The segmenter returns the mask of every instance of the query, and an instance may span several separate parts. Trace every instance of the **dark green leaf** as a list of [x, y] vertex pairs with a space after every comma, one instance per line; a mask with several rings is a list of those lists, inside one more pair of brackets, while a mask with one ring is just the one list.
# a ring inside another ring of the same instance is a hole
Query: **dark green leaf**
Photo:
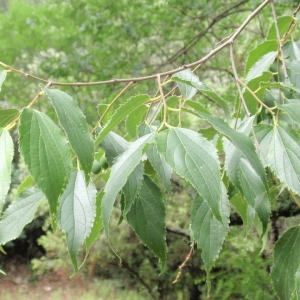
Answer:
[[131, 209], [127, 215], [128, 222], [129, 224], [140, 238], [145, 245], [160, 259], [162, 265], [162, 269], [164, 268], [166, 261], [166, 234], [165, 213], [164, 198], [162, 193], [160, 190], [150, 178], [146, 177], [145, 176], [138, 197], [131, 207]]
[[20, 137], [20, 150], [31, 174], [38, 186], [44, 193], [48, 200], [53, 218], [55, 218], [58, 204], [58, 198], [62, 193], [68, 181], [71, 171], [71, 160], [72, 158], [68, 143], [61, 130], [48, 116], [41, 112], [36, 111], [32, 109], [25, 108], [22, 113], [20, 119], [19, 133]]
[[94, 186], [91, 182], [87, 185], [85, 178], [84, 173], [76, 170], [72, 172], [69, 183], [60, 199], [60, 206], [58, 215], [58, 219], [62, 230], [66, 233], [67, 245], [74, 268], [76, 274], [78, 270], [77, 255], [80, 246], [90, 234], [93, 224], [96, 212], [95, 201], [96, 203], [96, 194], [97, 192]]
[[222, 221], [222, 214], [220, 205], [221, 199], [221, 180], [220, 167], [216, 150], [210, 142], [209, 142], [198, 133], [187, 129], [179, 128], [174, 128], [170, 130], [161, 132], [156, 136], [156, 142], [159, 153], [163, 156], [166, 161], [174, 170], [178, 174], [192, 185], [205, 200], [218, 220]]
[[44, 87], [43, 89], [46, 93], [50, 99], [55, 109], [59, 119], [59, 121], [65, 131], [71, 145], [78, 158], [87, 180], [88, 181], [92, 167], [94, 159], [94, 147], [91, 135], [89, 131], [85, 116], [71, 96], [59, 90], [49, 89]]
[[6, 126], [20, 116], [20, 111], [16, 109], [0, 109], [0, 127], [4, 127]]
[[21, 234], [24, 227], [33, 220], [35, 212], [40, 204], [45, 198], [44, 194], [40, 191], [34, 188], [30, 188], [22, 193], [19, 198], [8, 207], [4, 214], [0, 224], [0, 244], [5, 244], [10, 241], [15, 239]]
[[14, 150], [13, 141], [8, 131], [0, 129], [0, 213], [1, 213], [3, 206], [5, 202], [6, 196], [10, 187], [11, 181], [11, 165], [14, 153]]
[[274, 250], [274, 265], [271, 272], [271, 276], [274, 284], [275, 289], [279, 296], [283, 300], [290, 300], [290, 299], [296, 288], [295, 276], [300, 266], [300, 257], [299, 253], [300, 245], [300, 226], [296, 226], [291, 228], [282, 235], [280, 239], [276, 242]]

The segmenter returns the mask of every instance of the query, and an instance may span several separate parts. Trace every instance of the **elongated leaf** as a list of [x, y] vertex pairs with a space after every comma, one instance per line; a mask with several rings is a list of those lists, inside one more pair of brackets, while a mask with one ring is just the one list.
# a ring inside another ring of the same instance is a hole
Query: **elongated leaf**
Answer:
[[207, 273], [210, 271], [212, 267], [214, 262], [218, 256], [223, 244], [226, 235], [229, 229], [229, 216], [230, 214], [228, 198], [226, 193], [226, 189], [224, 185], [222, 185], [221, 209], [222, 209], [223, 222], [219, 222], [213, 215], [209, 207], [202, 197], [199, 195], [196, 197], [193, 203], [191, 215], [191, 228], [196, 244], [197, 242], [198, 247], [202, 249], [202, 258], [204, 262], [204, 266]]
[[265, 125], [258, 128], [257, 133], [257, 137], [260, 143], [260, 150], [259, 152], [265, 162], [276, 175], [283, 184], [290, 189], [299, 195], [300, 195], [300, 135], [294, 131], [289, 127], [283, 127], [283, 125], [279, 125], [275, 127]]
[[[186, 85], [185, 80], [191, 82], [195, 82], [199, 83], [199, 78], [189, 69], [185, 69], [187, 70], [183, 70], [173, 75], [172, 78], [173, 80], [177, 81], [177, 84], [184, 98], [184, 99], [188, 100], [190, 99], [196, 94], [197, 90], [189, 84], [187, 84]], [[182, 80], [182, 81], [180, 80], [181, 78]]]
[[128, 133], [131, 138], [135, 138], [137, 135], [137, 130], [138, 126], [142, 121], [145, 115], [148, 110], [148, 108], [146, 105], [142, 105], [131, 113], [128, 117], [126, 121], [126, 128]]
[[272, 40], [269, 40], [265, 41], [257, 46], [250, 52], [248, 57], [247, 60], [245, 70], [245, 74], [247, 74], [252, 66], [262, 57], [266, 54], [273, 51], [276, 51], [278, 46], [278, 43], [276, 39]]
[[132, 112], [136, 109], [142, 105], [147, 102], [150, 102], [151, 99], [150, 99], [149, 95], [140, 95], [132, 97], [128, 100], [128, 101], [121, 105], [119, 107], [114, 113], [111, 118], [105, 125], [98, 136], [97, 137], [95, 143], [97, 147], [100, 143], [109, 132], [123, 120]]
[[20, 111], [16, 109], [0, 109], [0, 127], [4, 127], [6, 126], [13, 121], [20, 115]]
[[0, 90], [1, 92], [2, 85], [6, 77], [7, 73], [8, 72], [2, 71], [0, 73]]
[[156, 137], [156, 142], [158, 151], [164, 158], [168, 164], [172, 167], [174, 171], [191, 184], [205, 200], [215, 216], [218, 220], [222, 221], [222, 214], [220, 205], [221, 199], [221, 180], [220, 167], [216, 150], [210, 142], [209, 142], [198, 133], [187, 129], [177, 128], [170, 129], [172, 130], [160, 132]]
[[22, 113], [20, 119], [19, 133], [20, 137], [20, 150], [31, 174], [38, 186], [47, 197], [52, 215], [55, 219], [58, 203], [58, 198], [63, 191], [66, 185], [71, 172], [71, 153], [66, 140], [61, 130], [48, 116], [41, 112], [36, 111], [32, 109], [25, 108]]
[[8, 207], [4, 214], [0, 224], [0, 244], [5, 244], [10, 241], [15, 239], [21, 234], [24, 227], [33, 220], [35, 212], [40, 204], [45, 198], [44, 194], [40, 191], [34, 188], [30, 188], [22, 193], [19, 198]]
[[269, 88], [287, 89], [293, 90], [294, 91], [298, 93], [300, 93], [300, 89], [298, 87], [288, 83], [280, 82], [267, 82], [261, 81], [259, 85], [262, 89]]
[[244, 156], [249, 162], [261, 179], [264, 185], [266, 190], [268, 190], [267, 180], [264, 168], [256, 152], [255, 148], [251, 139], [244, 134], [240, 132], [234, 130], [227, 124], [221, 119], [216, 116], [213, 116], [202, 113], [198, 114], [212, 124], [215, 129], [226, 136], [243, 154]]
[[295, 289], [295, 293], [298, 300], [300, 297], [300, 269], [298, 269], [295, 275], [295, 284], [296, 288]]
[[281, 238], [276, 242], [274, 250], [274, 265], [271, 271], [271, 275], [275, 289], [279, 296], [283, 300], [290, 300], [291, 296], [295, 291], [296, 287], [295, 280], [295, 276], [300, 266], [300, 257], [299, 253], [300, 245], [300, 226], [296, 226], [291, 228], [281, 236]]
[[294, 122], [300, 125], [300, 117], [299, 119], [300, 113], [300, 103], [292, 102], [294, 103], [282, 104], [284, 105], [277, 104], [277, 107], [287, 113], [291, 118]]
[[[280, 37], [282, 38], [289, 28], [294, 19], [292, 16], [282, 16], [277, 18], [277, 24], [279, 31]], [[277, 40], [277, 36], [275, 24], [273, 23], [269, 29], [266, 40]]]
[[84, 173], [76, 170], [72, 172], [69, 183], [60, 199], [60, 206], [58, 215], [58, 219], [62, 230], [66, 233], [67, 244], [72, 263], [76, 274], [78, 270], [77, 257], [77, 253], [81, 244], [82, 244], [89, 235], [91, 231], [96, 213], [96, 194], [97, 192], [94, 186], [91, 182], [87, 185], [85, 179]]
[[240, 183], [243, 191], [244, 197], [247, 201], [250, 206], [255, 210], [262, 224], [263, 230], [263, 235], [266, 231], [270, 216], [270, 207], [267, 192], [263, 183], [258, 175], [252, 167], [248, 161], [242, 158], [240, 162], [239, 177]]
[[9, 189], [11, 181], [11, 163], [13, 158], [14, 152], [13, 142], [11, 137], [8, 131], [0, 129], [0, 213], [1, 213], [3, 206], [5, 202], [5, 199]]
[[50, 99], [55, 109], [59, 119], [59, 121], [63, 128], [66, 134], [73, 149], [77, 156], [86, 177], [87, 182], [88, 181], [94, 159], [94, 147], [91, 135], [89, 131], [85, 116], [71, 96], [59, 90], [49, 89], [44, 87], [43, 89], [46, 93]]
[[184, 103], [188, 106], [192, 108], [197, 112], [203, 112], [209, 114], [210, 114], [210, 112], [200, 104], [194, 101], [188, 100]]
[[164, 198], [162, 193], [160, 190], [150, 178], [145, 176], [137, 199], [131, 207], [131, 209], [127, 215], [128, 223], [140, 238], [145, 245], [160, 259], [162, 265], [162, 269], [164, 268], [166, 260], [166, 234], [165, 213]]
[[112, 209], [117, 195], [126, 183], [128, 177], [142, 159], [143, 150], [147, 143], [151, 143], [154, 139], [155, 133], [151, 133], [140, 138], [131, 144], [128, 149], [119, 156], [116, 161], [111, 168], [111, 173], [104, 190], [104, 196], [102, 202], [102, 214], [105, 232], [108, 238], [109, 234], [109, 221]]

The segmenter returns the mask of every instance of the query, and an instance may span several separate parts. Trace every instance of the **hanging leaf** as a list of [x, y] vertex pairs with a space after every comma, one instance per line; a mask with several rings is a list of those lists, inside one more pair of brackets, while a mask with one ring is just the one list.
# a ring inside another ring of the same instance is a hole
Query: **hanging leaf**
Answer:
[[[279, 32], [281, 39], [284, 35], [289, 29], [291, 24], [294, 20], [295, 19], [291, 16], [280, 16], [282, 17], [278, 17], [277, 20], [276, 20], [279, 31]], [[277, 40], [277, 35], [275, 23], [273, 23], [269, 29], [266, 40]]]
[[2, 85], [6, 77], [7, 74], [8, 73], [3, 70], [0, 70], [0, 93], [1, 91]]
[[287, 89], [292, 90], [298, 93], [300, 93], [300, 89], [296, 86], [293, 85], [293, 84], [281, 82], [269, 82], [261, 81], [259, 84], [259, 85], [261, 89], [272, 88], [277, 89], [275, 88], [282, 89]]
[[300, 117], [299, 119], [300, 113], [300, 103], [298, 102], [291, 102], [293, 103], [282, 104], [284, 105], [277, 104], [277, 107], [288, 114], [294, 122], [300, 125]]
[[72, 172], [69, 183], [60, 199], [60, 206], [58, 214], [58, 220], [62, 230], [66, 233], [67, 245], [75, 273], [78, 271], [77, 254], [80, 246], [90, 234], [93, 224], [96, 212], [96, 194], [97, 192], [94, 186], [91, 182], [87, 185], [85, 178], [84, 173], [76, 170]]
[[287, 41], [283, 46], [283, 52], [285, 57], [290, 59], [291, 60], [295, 60], [300, 61], [300, 45], [299, 41]]
[[191, 229], [196, 243], [198, 247], [202, 249], [202, 258], [204, 262], [204, 267], [207, 273], [210, 272], [214, 262], [217, 258], [221, 249], [226, 235], [229, 229], [229, 217], [230, 213], [228, 199], [225, 186], [223, 184], [222, 187], [221, 208], [222, 212], [223, 222], [219, 222], [212, 213], [210, 208], [201, 196], [199, 194], [194, 200], [191, 213]]
[[291, 190], [300, 195], [300, 175], [299, 171], [300, 167], [300, 135], [289, 127], [281, 125], [274, 127], [267, 125], [257, 127], [257, 138], [260, 143], [259, 152], [262, 158], [283, 184]]
[[0, 129], [0, 214], [2, 211], [2, 209], [5, 202], [6, 196], [8, 192], [10, 186], [11, 180], [11, 165], [14, 153], [14, 148], [12, 139], [8, 131]]
[[149, 108], [145, 105], [143, 105], [141, 106], [128, 115], [128, 117], [126, 121], [126, 129], [128, 134], [131, 138], [135, 138], [137, 135], [137, 129], [139, 124], [141, 124], [142, 120], [145, 116], [145, 115]]
[[[198, 77], [189, 69], [188, 69], [175, 73], [172, 77], [173, 80], [177, 81], [177, 84], [182, 94], [184, 99], [188, 100], [190, 99], [196, 94], [197, 90], [189, 84], [186, 84], [185, 81], [191, 82], [195, 82], [199, 83], [200, 82]], [[179, 80], [182, 79], [183, 81]]]
[[2, 126], [2, 128], [6, 126], [13, 121], [19, 117], [20, 113], [20, 111], [16, 109], [0, 109], [0, 129]]
[[205, 200], [215, 216], [220, 221], [222, 221], [222, 214], [220, 205], [221, 199], [221, 180], [220, 167], [216, 150], [210, 142], [209, 142], [198, 133], [187, 129], [179, 128], [174, 128], [170, 130], [161, 132], [156, 136], [156, 142], [158, 151], [164, 158], [168, 164], [172, 167], [175, 172], [190, 183]]
[[58, 203], [58, 198], [62, 193], [66, 185], [71, 172], [71, 153], [67, 142], [60, 128], [45, 114], [26, 107], [22, 112], [20, 119], [19, 133], [20, 137], [20, 150], [31, 174], [34, 180], [47, 198], [50, 206], [50, 210], [54, 219], [55, 219]]
[[300, 266], [300, 258], [299, 254], [300, 244], [300, 226], [296, 226], [291, 228], [282, 235], [275, 245], [274, 252], [274, 265], [271, 271], [271, 277], [273, 281], [274, 286], [277, 293], [282, 300], [290, 300], [292, 295], [296, 289], [296, 284], [295, 277], [298, 273], [298, 270]]
[[94, 159], [94, 147], [91, 135], [89, 131], [85, 116], [71, 96], [59, 90], [49, 89], [43, 87], [42, 89], [45, 91], [52, 103], [55, 109], [60, 123], [64, 130], [73, 149], [77, 156], [86, 177], [88, 182]]
[[125, 185], [128, 177], [140, 162], [142, 157], [143, 151], [147, 143], [151, 143], [154, 139], [155, 133], [151, 133], [140, 138], [131, 144], [128, 149], [121, 154], [116, 160], [111, 168], [111, 173], [106, 185], [104, 189], [104, 196], [102, 202], [102, 214], [105, 232], [108, 238], [109, 234], [109, 221], [111, 213], [116, 197], [119, 192]]
[[140, 238], [145, 245], [160, 259], [163, 271], [166, 261], [166, 254], [167, 250], [166, 241], [166, 234], [165, 213], [164, 198], [161, 191], [149, 177], [145, 176], [138, 197], [131, 207], [131, 209], [127, 215], [128, 223]]
[[131, 97], [128, 101], [121, 105], [119, 107], [114, 113], [111, 118], [105, 125], [97, 137], [95, 143], [97, 147], [100, 143], [109, 132], [123, 120], [132, 112], [139, 107], [145, 103], [151, 101], [151, 98], [147, 95], [139, 95], [137, 96]]
[[30, 188], [22, 193], [17, 200], [10, 205], [6, 210], [2, 218], [0, 225], [0, 243], [1, 245], [5, 244], [10, 241], [16, 239], [21, 234], [24, 227], [33, 220], [35, 212], [40, 204], [45, 198], [44, 194], [40, 191], [34, 188]]

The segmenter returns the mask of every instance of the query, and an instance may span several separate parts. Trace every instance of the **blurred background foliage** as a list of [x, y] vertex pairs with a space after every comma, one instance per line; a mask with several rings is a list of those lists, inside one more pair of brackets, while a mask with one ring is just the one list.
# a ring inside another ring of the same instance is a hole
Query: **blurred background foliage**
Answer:
[[[0, 0], [0, 61], [30, 74], [54, 81], [69, 82], [99, 81], [115, 78], [126, 78], [142, 76], [175, 68], [202, 58], [234, 31], [261, 2], [256, 0], [204, 0], [200, 1], [186, 0], [117, 0]], [[168, 264], [165, 272], [161, 275], [157, 259], [142, 244], [128, 226], [121, 224], [112, 233], [113, 248], [122, 258], [121, 265], [102, 235], [93, 247], [81, 272], [87, 276], [94, 276], [101, 280], [114, 279], [120, 289], [135, 289], [141, 299], [206, 299], [207, 287], [201, 261], [201, 254], [197, 249], [186, 265], [177, 284], [171, 284], [178, 272], [178, 268], [190, 251], [188, 218], [193, 191], [187, 190], [185, 183], [173, 177], [173, 196], [167, 195], [168, 215]], [[211, 275], [211, 299], [276, 299], [268, 274], [272, 263], [270, 246], [284, 228], [285, 219], [277, 217], [272, 219], [276, 230], [271, 225], [268, 241], [259, 241], [255, 232], [245, 235], [240, 220], [234, 222], [219, 258]], [[0, 257], [2, 265], [13, 256], [31, 265], [36, 277], [51, 273], [72, 275], [72, 268], [69, 262], [63, 234], [52, 231], [46, 209], [42, 206], [39, 210], [37, 219], [27, 226], [20, 238], [8, 244], [5, 248], [8, 254]], [[226, 101], [233, 104], [236, 97], [236, 90], [230, 65], [228, 49], [224, 50], [211, 59], [196, 72], [200, 79], [221, 94]], [[98, 120], [97, 107], [100, 103], [110, 103], [125, 85], [123, 83], [90, 87], [61, 87], [79, 103], [84, 112], [91, 127]], [[236, 41], [235, 56], [239, 74], [243, 75], [244, 66], [249, 50], [262, 42], [272, 21], [271, 10], [267, 6], [250, 24]], [[16, 107], [20, 108], [29, 103], [39, 91], [38, 83], [11, 72], [2, 88], [0, 99], [0, 108]], [[15, 147], [13, 182], [7, 205], [13, 200], [17, 185], [29, 174]], [[153, 96], [157, 89], [155, 80], [136, 84], [118, 100], [117, 104], [136, 93], [147, 93]], [[291, 14], [299, 1], [276, 1], [277, 15]], [[39, 109], [55, 117], [45, 96], [36, 104]], [[195, 130], [201, 125], [192, 118], [183, 117], [183, 124]], [[283, 194], [276, 210], [289, 208], [290, 200]], [[211, 102], [200, 95], [196, 95], [203, 104], [209, 106]], [[114, 222], [118, 223], [119, 213], [116, 208]], [[118, 133], [125, 134], [125, 127], [119, 126]]]

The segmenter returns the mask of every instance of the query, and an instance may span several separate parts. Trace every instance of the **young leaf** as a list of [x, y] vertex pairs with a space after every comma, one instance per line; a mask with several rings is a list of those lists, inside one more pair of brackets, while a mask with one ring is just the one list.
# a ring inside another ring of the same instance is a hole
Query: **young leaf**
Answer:
[[71, 96], [59, 90], [52, 89], [48, 89], [45, 87], [41, 89], [43, 89], [46, 93], [51, 101], [56, 111], [60, 123], [63, 128], [74, 151], [77, 156], [86, 177], [87, 182], [88, 181], [92, 167], [94, 159], [94, 147], [91, 135], [89, 131], [85, 116]]
[[89, 235], [93, 224], [96, 212], [96, 194], [97, 192], [94, 186], [91, 182], [87, 185], [85, 179], [84, 173], [76, 170], [72, 172], [69, 182], [63, 194], [60, 198], [60, 206], [58, 214], [58, 220], [62, 230], [66, 233], [67, 245], [75, 273], [78, 271], [77, 254], [80, 246]]
[[137, 96], [131, 97], [128, 101], [121, 105], [119, 107], [114, 113], [111, 118], [105, 125], [97, 137], [95, 143], [97, 147], [100, 143], [109, 132], [123, 120], [132, 112], [139, 107], [145, 103], [151, 101], [149, 95], [139, 95]]
[[0, 109], [0, 129], [2, 126], [2, 128], [6, 126], [13, 121], [20, 115], [20, 111], [16, 109]]
[[9, 189], [11, 181], [11, 163], [13, 158], [14, 150], [13, 142], [11, 137], [8, 131], [0, 129], [0, 214], [2, 211], [2, 209], [5, 202], [5, 199]]
[[160, 259], [162, 265], [162, 269], [164, 268], [166, 260], [166, 234], [165, 213], [164, 198], [161, 191], [149, 177], [145, 176], [138, 197], [131, 207], [131, 209], [127, 215], [127, 219], [129, 224], [136, 233], [141, 239], [144, 244]]
[[128, 134], [131, 138], [135, 138], [137, 135], [137, 130], [138, 126], [142, 121], [145, 115], [148, 110], [148, 108], [146, 105], [142, 105], [131, 113], [129, 115], [126, 121], [126, 129]]
[[2, 85], [6, 77], [7, 73], [7, 72], [0, 70], [0, 90], [1, 92]]
[[[282, 38], [285, 33], [289, 30], [291, 24], [294, 20], [295, 19], [291, 16], [282, 16], [278, 18], [276, 20], [279, 31], [280, 37]], [[273, 23], [270, 28], [267, 35], [267, 40], [277, 40], [277, 35], [276, 30], [275, 23]]]
[[38, 186], [43, 192], [47, 198], [50, 206], [50, 210], [54, 219], [56, 214], [59, 196], [63, 191], [66, 185], [71, 172], [71, 153], [67, 142], [60, 128], [45, 114], [26, 107], [22, 112], [20, 119], [19, 133], [20, 137], [20, 151], [23, 156], [25, 161], [32, 176]]
[[35, 212], [40, 204], [45, 198], [44, 194], [40, 191], [34, 188], [30, 188], [22, 193], [17, 200], [10, 205], [5, 212], [1, 221], [0, 226], [0, 245], [5, 244], [10, 241], [15, 239], [21, 234], [24, 227], [33, 220]]
[[219, 161], [216, 150], [210, 142], [209, 142], [199, 134], [197, 132], [181, 128], [174, 128], [170, 130], [161, 132], [156, 136], [156, 142], [159, 153], [163, 156], [166, 161], [173, 169], [179, 175], [190, 183], [205, 200], [215, 216], [220, 221], [222, 221], [222, 214], [220, 205], [221, 199], [221, 178]]
[[226, 235], [229, 229], [229, 217], [230, 213], [228, 199], [225, 186], [222, 184], [221, 211], [222, 209], [223, 222], [219, 222], [212, 213], [211, 210], [204, 199], [199, 195], [195, 198], [193, 204], [191, 214], [191, 228], [196, 244], [197, 242], [198, 247], [202, 249], [202, 258], [204, 262], [204, 266], [207, 273], [211, 270], [214, 262], [218, 256], [221, 249]]
[[121, 154], [116, 160], [111, 169], [111, 173], [106, 185], [104, 189], [104, 196], [102, 202], [102, 214], [105, 232], [108, 238], [109, 234], [109, 221], [112, 209], [117, 195], [126, 183], [128, 177], [142, 159], [143, 150], [147, 143], [151, 143], [153, 141], [155, 133], [151, 133], [140, 138], [131, 144], [128, 149]]
[[300, 196], [300, 145], [300, 135], [289, 127], [283, 127], [283, 125], [279, 125], [275, 127], [265, 125], [258, 128], [257, 138], [260, 143], [260, 147], [259, 152], [266, 163], [276, 175], [283, 184]]
[[257, 156], [255, 148], [251, 139], [244, 134], [233, 129], [226, 123], [221, 119], [216, 116], [213, 116], [202, 113], [198, 114], [212, 124], [215, 129], [226, 136], [243, 154], [246, 159], [248, 160], [252, 167], [260, 177], [264, 185], [266, 190], [268, 190], [267, 180], [264, 168], [258, 156]]
[[279, 296], [283, 300], [290, 300], [292, 295], [295, 291], [296, 287], [295, 276], [300, 266], [300, 258], [299, 254], [300, 244], [300, 226], [296, 226], [291, 228], [282, 235], [275, 245], [274, 252], [274, 265], [271, 271], [271, 275], [275, 289]]
[[[186, 84], [184, 81], [194, 82], [198, 83], [200, 82], [198, 77], [189, 69], [185, 69], [187, 70], [183, 70], [173, 75], [172, 78], [173, 80], [177, 81], [177, 84], [180, 90], [182, 95], [183, 95], [184, 99], [188, 100], [192, 98], [197, 92], [197, 89], [196, 89], [189, 84]], [[183, 81], [180, 80], [181, 78]]]

